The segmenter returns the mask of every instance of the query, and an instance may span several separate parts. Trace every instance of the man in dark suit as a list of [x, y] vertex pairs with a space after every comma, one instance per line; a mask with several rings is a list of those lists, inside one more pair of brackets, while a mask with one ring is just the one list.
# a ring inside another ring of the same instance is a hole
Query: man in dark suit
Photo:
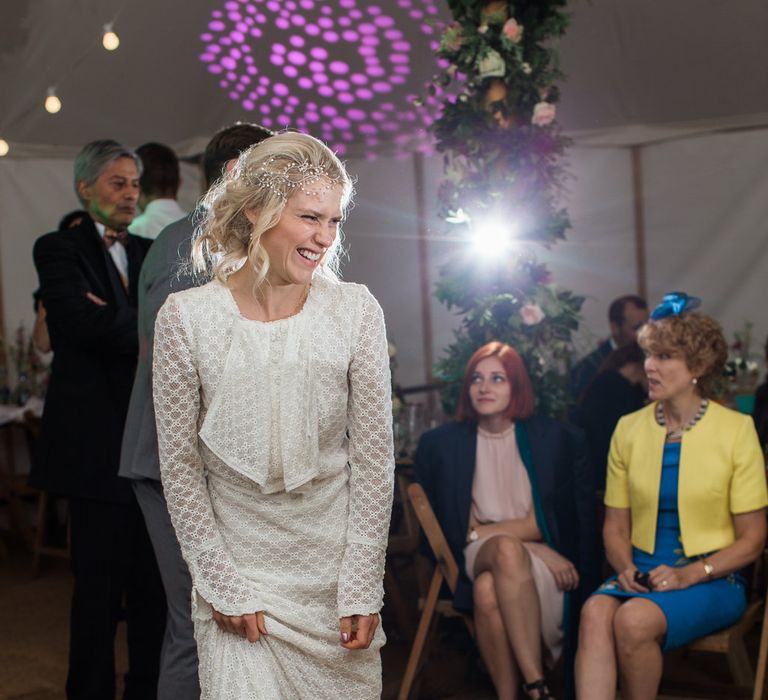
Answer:
[[647, 303], [642, 297], [635, 295], [625, 295], [614, 300], [609, 306], [608, 317], [611, 335], [599, 343], [597, 348], [577, 362], [571, 370], [571, 385], [573, 398], [578, 402], [587, 388], [598, 372], [602, 364], [612, 351], [635, 342], [638, 330], [648, 321], [648, 310]]
[[[169, 225], [159, 234], [143, 264], [139, 280], [139, 361], [129, 407], [122, 448], [120, 475], [132, 480], [136, 496], [143, 512], [157, 557], [168, 604], [168, 612], [158, 688], [158, 700], [195, 700], [200, 694], [197, 667], [197, 657], [190, 606], [192, 583], [169, 517], [161, 483], [152, 392], [152, 352], [155, 320], [158, 312], [169, 294], [194, 286], [196, 281], [189, 268], [194, 214]], [[254, 124], [240, 123], [220, 130], [207, 145], [203, 160], [206, 189], [221, 177], [228, 165], [232, 165], [243, 150], [272, 135], [270, 131]]]
[[120, 448], [137, 355], [137, 294], [139, 270], [151, 241], [125, 233], [136, 213], [141, 163], [136, 155], [112, 140], [89, 142], [76, 157], [74, 168], [76, 193], [89, 215], [75, 228], [42, 236], [35, 243], [34, 254], [54, 357], [39, 441], [29, 478], [32, 486], [69, 497], [74, 585], [70, 621], [70, 643], [67, 697], [111, 700], [115, 694], [114, 641], [117, 624], [125, 602], [130, 668], [125, 680], [125, 699], [147, 700], [155, 697], [161, 644], [165, 620], [165, 603], [156, 563], [146, 528], [129, 482], [117, 476]]

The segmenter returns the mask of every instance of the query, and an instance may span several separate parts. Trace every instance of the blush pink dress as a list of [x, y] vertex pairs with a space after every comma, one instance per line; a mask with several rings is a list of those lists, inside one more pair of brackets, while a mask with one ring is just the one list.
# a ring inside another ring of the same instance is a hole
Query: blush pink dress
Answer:
[[[472, 511], [476, 520], [481, 523], [490, 523], [527, 517], [533, 507], [532, 491], [528, 474], [517, 447], [514, 424], [502, 433], [490, 433], [478, 427], [476, 463], [472, 492]], [[562, 625], [564, 594], [558, 588], [553, 575], [543, 560], [530, 552], [533, 575], [540, 602], [542, 639], [544, 646], [549, 652], [549, 662], [557, 661], [561, 652], [563, 635]], [[492, 535], [468, 544], [464, 551], [467, 576], [474, 581], [474, 566], [477, 555], [485, 542], [497, 535]]]

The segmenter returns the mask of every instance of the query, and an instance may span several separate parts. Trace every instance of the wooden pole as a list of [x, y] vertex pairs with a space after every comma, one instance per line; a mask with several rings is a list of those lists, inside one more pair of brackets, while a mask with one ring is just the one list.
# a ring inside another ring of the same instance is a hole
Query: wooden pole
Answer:
[[423, 342], [423, 357], [425, 368], [425, 384], [431, 384], [434, 380], [432, 369], [434, 360], [431, 313], [431, 295], [428, 264], [428, 248], [426, 214], [424, 167], [424, 156], [420, 153], [414, 153], [414, 168], [417, 226], [417, 241], [419, 280]]
[[647, 278], [644, 205], [643, 186], [642, 147], [634, 144], [630, 149], [631, 155], [634, 224], [635, 252], [636, 268], [637, 292], [642, 298], [647, 299]]

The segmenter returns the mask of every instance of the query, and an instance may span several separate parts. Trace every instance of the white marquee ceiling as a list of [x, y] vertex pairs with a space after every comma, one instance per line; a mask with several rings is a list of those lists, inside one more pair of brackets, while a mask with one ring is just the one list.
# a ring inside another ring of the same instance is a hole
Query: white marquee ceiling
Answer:
[[[242, 16], [263, 14], [265, 21], [248, 26], [260, 28], [261, 36], [243, 36], [258, 71], [252, 82], [281, 68], [274, 64], [275, 44], [304, 51], [309, 65], [311, 48], [325, 47], [329, 55], [324, 62], [331, 86], [309, 106], [314, 88], [299, 87], [300, 70], [310, 70], [296, 57], [296, 76], [284, 76], [286, 101], [268, 114], [278, 127], [286, 116], [293, 127], [304, 118], [309, 129], [328, 138], [344, 138], [351, 155], [387, 150], [399, 135], [401, 149], [411, 147], [402, 134], [419, 129], [419, 121], [406, 122], [407, 98], [433, 70], [434, 60], [423, 18], [430, 16], [430, 5], [447, 15], [443, 0], [166, 0], [160, 3], [140, 0], [2, 0], [0, 14], [0, 137], [10, 141], [15, 156], [55, 152], [68, 155], [90, 139], [111, 136], [133, 145], [152, 140], [169, 143], [189, 153], [198, 149], [218, 127], [238, 119], [258, 120], [266, 116], [259, 110], [274, 94], [228, 97], [247, 68], [241, 61], [228, 88], [219, 85], [227, 74], [212, 74], [200, 57], [238, 24], [228, 18], [229, 8], [239, 5]], [[560, 123], [584, 143], [621, 144], [651, 141], [689, 133], [730, 128], [749, 128], [768, 124], [768, 4], [763, 0], [574, 0], [572, 25], [561, 44], [561, 64], [568, 76], [559, 110]], [[103, 24], [113, 19], [122, 44], [113, 54], [105, 51], [99, 42]], [[55, 85], [64, 105], [60, 113], [50, 116], [41, 107], [49, 85]], [[218, 10], [227, 32], [210, 28]], [[292, 96], [303, 98], [287, 116], [283, 111]], [[285, 41], [298, 34], [306, 45], [294, 48]], [[333, 60], [347, 67], [336, 74], [331, 67]], [[369, 36], [367, 54], [360, 51], [364, 37]], [[309, 22], [320, 28], [318, 34], [306, 29]], [[321, 16], [333, 24], [328, 28], [319, 24]], [[389, 103], [389, 115], [382, 113], [381, 105]], [[335, 118], [341, 129], [328, 130]], [[329, 30], [338, 36], [333, 42], [326, 35]]]

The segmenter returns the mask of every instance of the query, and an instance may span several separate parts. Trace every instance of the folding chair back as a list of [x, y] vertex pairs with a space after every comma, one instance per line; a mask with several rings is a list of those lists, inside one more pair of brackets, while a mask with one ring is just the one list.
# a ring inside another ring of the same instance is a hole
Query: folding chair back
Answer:
[[439, 595], [443, 582], [447, 583], [451, 593], [455, 593], [459, 573], [457, 564], [425, 493], [420, 484], [414, 483], [407, 487], [408, 496], [419, 523], [426, 536], [435, 558], [436, 564], [423, 605], [418, 626], [398, 696], [398, 700], [408, 700], [415, 692], [415, 681], [426, 657], [425, 648], [434, 631], [437, 619], [436, 615], [458, 615], [462, 617], [470, 633], [474, 638], [474, 629], [471, 617], [454, 611], [450, 601], [439, 601]]

